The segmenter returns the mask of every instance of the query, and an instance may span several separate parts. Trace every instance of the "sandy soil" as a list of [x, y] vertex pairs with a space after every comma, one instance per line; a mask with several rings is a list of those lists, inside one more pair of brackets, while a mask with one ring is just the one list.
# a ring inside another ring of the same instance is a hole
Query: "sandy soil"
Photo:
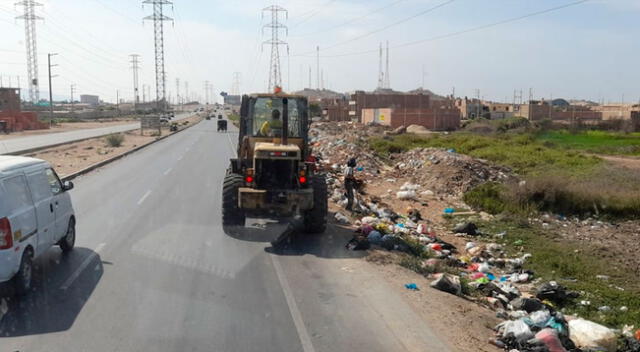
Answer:
[[636, 170], [640, 170], [640, 158], [636, 157], [628, 156], [616, 156], [600, 155], [596, 155], [600, 158], [610, 162], [618, 166], [630, 169]]
[[[136, 130], [125, 133], [124, 141], [120, 147], [110, 147], [106, 141], [106, 137], [100, 137], [46, 149], [26, 155], [25, 156], [33, 157], [49, 161], [54, 167], [60, 176], [64, 176], [81, 170], [94, 164], [108, 159], [124, 153], [139, 146], [150, 143], [157, 139], [157, 131], [146, 130], [144, 135], [140, 135], [140, 130]], [[180, 130], [202, 120], [200, 117], [192, 117], [181, 121]], [[163, 136], [169, 133], [168, 127], [163, 127], [162, 134]], [[190, 122], [186, 125], [182, 124], [183, 121]]]
[[4, 140], [9, 139], [29, 136], [70, 131], [84, 129], [89, 129], [129, 124], [138, 120], [126, 119], [119, 119], [115, 120], [108, 119], [110, 120], [105, 120], [86, 122], [60, 123], [53, 126], [49, 129], [37, 130], [29, 130], [20, 132], [16, 132], [8, 134], [0, 134], [0, 140]]

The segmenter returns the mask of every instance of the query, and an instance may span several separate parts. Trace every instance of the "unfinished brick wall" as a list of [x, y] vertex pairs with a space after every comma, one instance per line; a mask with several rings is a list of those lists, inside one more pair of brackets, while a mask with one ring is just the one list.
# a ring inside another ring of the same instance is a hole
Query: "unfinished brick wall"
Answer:
[[396, 128], [402, 126], [408, 126], [413, 124], [422, 126], [430, 130], [436, 131], [453, 130], [460, 128], [461, 113], [459, 109], [455, 108], [441, 109], [442, 108], [432, 109], [400, 109], [394, 109], [391, 114], [391, 127]]
[[5, 121], [6, 123], [7, 132], [19, 132], [24, 130], [47, 129], [49, 128], [49, 125], [38, 120], [36, 112], [0, 112], [0, 121]]

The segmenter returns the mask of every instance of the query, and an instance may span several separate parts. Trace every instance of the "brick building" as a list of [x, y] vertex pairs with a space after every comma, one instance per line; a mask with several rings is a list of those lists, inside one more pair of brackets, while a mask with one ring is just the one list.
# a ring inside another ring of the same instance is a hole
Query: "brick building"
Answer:
[[0, 88], [0, 132], [8, 133], [25, 130], [40, 129], [45, 129], [49, 127], [48, 125], [38, 121], [36, 112], [22, 112], [20, 102], [20, 90], [16, 88]]
[[384, 94], [370, 93], [362, 91], [356, 91], [351, 97], [349, 102], [350, 106], [349, 114], [357, 121], [361, 121], [362, 115], [362, 109], [396, 108], [419, 109], [426, 108], [430, 108], [431, 99], [429, 95], [425, 94]]
[[597, 122], [602, 120], [602, 112], [593, 110], [587, 106], [578, 106], [572, 105], [568, 107], [560, 109], [554, 107], [547, 102], [543, 100], [541, 101], [532, 101], [528, 104], [524, 104], [520, 105], [519, 115], [524, 117], [532, 121], [539, 121], [549, 119], [553, 121], [574, 122]]
[[[454, 104], [452, 100], [429, 101], [428, 105], [417, 107], [395, 105], [393, 107], [377, 108], [366, 108], [361, 110], [361, 123], [376, 123], [389, 126], [395, 128], [402, 126], [419, 125], [434, 131], [454, 130], [460, 127], [461, 116], [460, 111]], [[412, 101], [413, 105], [419, 102]]]
[[335, 99], [321, 99], [320, 105], [322, 109], [322, 116], [325, 120], [332, 121], [351, 121], [351, 117], [349, 114], [349, 101], [345, 98], [339, 98]]

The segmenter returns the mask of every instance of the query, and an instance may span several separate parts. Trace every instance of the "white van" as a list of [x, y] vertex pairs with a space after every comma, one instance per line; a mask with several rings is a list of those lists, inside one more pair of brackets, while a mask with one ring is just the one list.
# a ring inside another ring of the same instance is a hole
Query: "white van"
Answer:
[[75, 243], [75, 216], [69, 192], [73, 187], [73, 183], [69, 182], [62, 183], [48, 162], [38, 159], [14, 156], [0, 156], [0, 284], [13, 279], [17, 294], [24, 294], [30, 290], [32, 275], [32, 261], [55, 244], [59, 245], [64, 253], [70, 251]]

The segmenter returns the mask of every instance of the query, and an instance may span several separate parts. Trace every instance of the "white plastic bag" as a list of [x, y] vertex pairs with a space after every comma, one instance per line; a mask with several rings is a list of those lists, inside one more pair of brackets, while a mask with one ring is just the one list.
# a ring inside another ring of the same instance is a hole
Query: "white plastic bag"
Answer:
[[501, 332], [502, 337], [512, 336], [520, 342], [525, 342], [535, 337], [527, 324], [521, 319], [518, 320], [510, 321], [506, 321], [498, 325], [498, 331]]
[[396, 193], [397, 198], [403, 200], [415, 200], [417, 197], [417, 193], [413, 190], [407, 190], [405, 191], [400, 191]]
[[414, 192], [419, 189], [420, 186], [416, 184], [412, 184], [408, 182], [407, 182], [403, 184], [400, 189], [402, 191], [414, 191]]
[[616, 351], [616, 334], [611, 329], [596, 323], [581, 318], [568, 321], [570, 339], [580, 348], [601, 348], [608, 352], [612, 352]]

